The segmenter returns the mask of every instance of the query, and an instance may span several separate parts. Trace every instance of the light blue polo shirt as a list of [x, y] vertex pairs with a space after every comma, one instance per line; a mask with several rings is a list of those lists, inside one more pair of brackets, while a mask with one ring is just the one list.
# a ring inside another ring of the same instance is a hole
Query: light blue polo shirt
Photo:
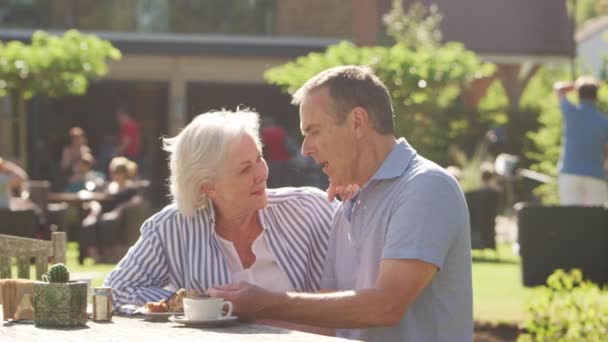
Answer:
[[367, 329], [340, 329], [337, 336], [368, 341], [446, 341], [455, 342], [472, 340], [473, 327], [471, 264], [469, 216], [464, 196], [458, 184], [443, 168], [419, 155], [402, 137], [376, 173], [354, 198], [342, 204], [334, 218], [330, 247], [321, 284], [322, 288], [340, 290], [356, 290], [374, 287], [382, 259], [417, 259], [436, 265], [439, 269], [428, 286], [409, 307], [407, 312], [396, 326]]

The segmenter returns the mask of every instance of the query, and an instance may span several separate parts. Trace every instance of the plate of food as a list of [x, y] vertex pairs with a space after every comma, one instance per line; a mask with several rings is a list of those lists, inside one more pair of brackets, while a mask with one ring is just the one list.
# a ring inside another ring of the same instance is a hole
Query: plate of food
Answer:
[[183, 312], [150, 312], [143, 310], [141, 313], [146, 321], [161, 322], [163, 322], [168, 321], [169, 317], [177, 315], [183, 315]]
[[178, 316], [183, 315], [183, 300], [185, 297], [200, 296], [193, 291], [188, 291], [184, 289], [181, 289], [169, 298], [169, 299], [156, 302], [148, 302], [145, 306], [138, 309], [137, 312], [142, 314], [147, 321], [168, 321], [169, 316]]

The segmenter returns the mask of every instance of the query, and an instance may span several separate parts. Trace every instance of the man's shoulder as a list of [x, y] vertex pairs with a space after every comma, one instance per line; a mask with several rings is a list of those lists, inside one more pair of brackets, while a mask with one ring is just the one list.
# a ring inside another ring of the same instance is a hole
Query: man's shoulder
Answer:
[[436, 187], [434, 186], [444, 186], [448, 185], [453, 188], [459, 189], [458, 183], [456, 181], [445, 169], [434, 162], [427, 159], [419, 155], [412, 162], [410, 167], [402, 178], [400, 182], [411, 186], [415, 185]]

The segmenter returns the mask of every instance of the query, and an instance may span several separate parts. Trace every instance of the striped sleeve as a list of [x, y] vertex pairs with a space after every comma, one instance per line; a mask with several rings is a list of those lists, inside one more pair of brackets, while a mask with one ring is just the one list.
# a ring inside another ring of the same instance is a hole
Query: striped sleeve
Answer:
[[284, 188], [273, 193], [271, 201], [274, 208], [268, 212], [268, 220], [274, 227], [270, 232], [270, 246], [273, 250], [283, 270], [287, 275], [296, 291], [312, 292], [318, 290], [328, 249], [328, 244], [331, 228], [331, 221], [336, 208], [340, 202], [329, 203], [324, 192], [318, 189], [305, 187], [303, 188]]
[[166, 254], [161, 243], [156, 225], [158, 224], [153, 218], [144, 223], [141, 229], [141, 236], [134, 246], [130, 248], [127, 254], [105, 280], [104, 286], [112, 287], [114, 300], [113, 305], [115, 310], [124, 304], [133, 304], [141, 306], [150, 301], [157, 301], [168, 298], [173, 292], [163, 289], [169, 282]]
[[330, 258], [331, 249], [330, 242], [332, 223], [335, 214], [341, 202], [336, 200], [330, 203], [327, 199], [324, 191], [321, 196], [315, 199], [314, 209], [315, 213], [314, 217], [316, 230], [311, 231], [311, 238], [313, 249], [310, 272], [311, 282], [311, 287], [308, 291], [317, 291], [323, 287], [322, 278], [325, 267]]

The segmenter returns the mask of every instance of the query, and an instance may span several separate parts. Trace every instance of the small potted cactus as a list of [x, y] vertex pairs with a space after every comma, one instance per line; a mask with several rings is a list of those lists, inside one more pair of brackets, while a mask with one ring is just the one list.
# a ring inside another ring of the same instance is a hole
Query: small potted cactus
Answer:
[[37, 326], [82, 326], [86, 324], [87, 318], [87, 297], [88, 283], [80, 281], [69, 281], [69, 273], [64, 264], [55, 264], [49, 270], [47, 274], [43, 275], [43, 281], [35, 283], [33, 289], [34, 315], [34, 321]]

